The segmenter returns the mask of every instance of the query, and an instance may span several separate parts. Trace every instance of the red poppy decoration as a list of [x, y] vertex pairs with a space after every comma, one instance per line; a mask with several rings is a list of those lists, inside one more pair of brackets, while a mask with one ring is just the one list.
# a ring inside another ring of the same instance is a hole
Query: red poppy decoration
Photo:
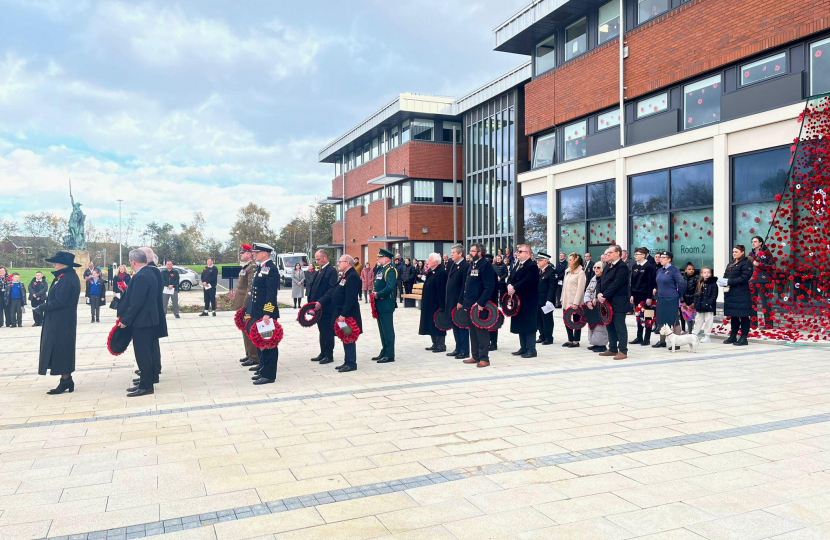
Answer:
[[354, 318], [349, 317], [343, 322], [347, 325], [345, 329], [341, 327], [338, 321], [334, 321], [334, 334], [345, 344], [355, 343], [361, 334], [360, 329]]
[[322, 316], [322, 306], [317, 302], [311, 302], [306, 304], [299, 310], [297, 318], [300, 325], [307, 328], [316, 324]]
[[236, 326], [240, 331], [244, 331], [246, 323], [245, 318], [245, 308], [243, 307], [236, 311], [234, 318], [234, 322]]
[[249, 337], [254, 345], [260, 350], [276, 348], [283, 338], [283, 328], [275, 319], [274, 322], [275, 328], [270, 337], [265, 338], [258, 332], [257, 323], [263, 319], [260, 319], [250, 324]]
[[566, 326], [574, 330], [582, 329], [587, 323], [585, 316], [585, 312], [582, 306], [570, 306], [564, 310], [563, 315], [564, 321]]
[[130, 328], [120, 328], [120, 316], [108, 335], [107, 342], [107, 350], [114, 356], [118, 356], [124, 353], [130, 344], [132, 337], [132, 332]]
[[[647, 306], [646, 301], [644, 301], [635, 306], [635, 316], [638, 323], [647, 329], [651, 329], [654, 323], [656, 311], [655, 309], [657, 302], [652, 300], [652, 306]], [[650, 316], [646, 317], [646, 310], [650, 310], [649, 312]]]
[[521, 306], [520, 299], [517, 297], [519, 296], [506, 294], [502, 298], [501, 302], [503, 314], [507, 317], [511, 317], [515, 315], [519, 312]]
[[375, 298], [371, 293], [369, 296], [370, 297], [370, 301], [371, 313], [373, 318], [376, 319], [378, 318], [378, 312], [376, 307]]
[[599, 304], [599, 309], [600, 325], [607, 325], [611, 322], [613, 315], [613, 311], [611, 307], [608, 302], [604, 302]]
[[490, 329], [497, 323], [498, 319], [499, 311], [496, 305], [492, 301], [488, 301], [483, 309], [478, 304], [474, 304], [470, 312], [470, 321], [477, 327], [483, 329]]

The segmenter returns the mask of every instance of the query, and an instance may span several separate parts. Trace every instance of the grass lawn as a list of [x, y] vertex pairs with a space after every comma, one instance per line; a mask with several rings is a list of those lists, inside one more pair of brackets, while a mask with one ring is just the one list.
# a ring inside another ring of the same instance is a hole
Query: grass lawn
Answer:
[[[202, 272], [207, 265], [180, 265], [190, 269], [196, 273], [201, 276]], [[222, 268], [226, 266], [235, 267], [240, 266], [237, 264], [221, 264], [219, 265], [214, 265], [218, 268], [219, 276], [221, 279], [222, 272]]]
[[37, 271], [43, 272], [45, 279], [51, 284], [54, 279], [54, 277], [51, 272], [54, 271], [54, 268], [7, 268], [7, 271], [11, 274], [16, 272], [20, 274], [20, 281], [25, 284], [27, 288], [32, 279], [34, 278]]

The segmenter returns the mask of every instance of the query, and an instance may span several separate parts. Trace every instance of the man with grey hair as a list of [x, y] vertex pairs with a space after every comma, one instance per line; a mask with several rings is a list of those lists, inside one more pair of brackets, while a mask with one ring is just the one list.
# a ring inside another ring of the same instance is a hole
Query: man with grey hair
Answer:
[[151, 269], [147, 269], [148, 256], [146, 252], [140, 249], [134, 249], [129, 254], [129, 261], [134, 273], [129, 285], [118, 305], [117, 311], [121, 328], [130, 328], [132, 335], [132, 343], [140, 375], [139, 383], [127, 390], [127, 397], [137, 397], [154, 393], [154, 384], [158, 371], [156, 365], [156, 352], [159, 348], [158, 337], [160, 289], [159, 284]]
[[445, 311], [447, 277], [442, 265], [441, 255], [431, 252], [426, 261], [426, 272], [423, 283], [419, 331], [419, 335], [429, 335], [431, 339], [431, 346], [425, 349], [437, 353], [446, 351], [445, 341], [446, 331], [438, 328], [435, 323], [435, 316], [438, 311]]
[[[160, 339], [168, 336], [168, 330], [166, 320], [166, 306], [163, 292], [164, 286], [164, 280], [162, 275], [157, 266], [158, 258], [151, 248], [146, 246], [138, 248], [145, 253], [148, 263], [147, 262], [148, 271], [152, 273], [157, 281], [159, 290], [157, 299], [159, 314], [159, 323], [156, 329], [158, 338]], [[155, 343], [156, 349], [154, 350], [156, 374], [155, 375], [155, 382], [158, 383], [159, 375], [161, 371], [161, 355], [158, 340]], [[138, 383], [139, 380], [135, 378], [134, 383]]]
[[[453, 309], [458, 305], [462, 304], [468, 264], [465, 258], [463, 245], [457, 244], [451, 248], [451, 259], [447, 277], [445, 308], [446, 314], [450, 316]], [[469, 358], [469, 329], [459, 327], [453, 324], [452, 329], [455, 341], [455, 349], [446, 355], [463, 360]]]

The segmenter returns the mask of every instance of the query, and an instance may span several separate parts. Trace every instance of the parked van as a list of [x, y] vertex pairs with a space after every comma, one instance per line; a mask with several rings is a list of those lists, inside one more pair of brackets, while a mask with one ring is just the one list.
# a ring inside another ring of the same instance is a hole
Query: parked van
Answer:
[[309, 264], [308, 254], [304, 253], [281, 253], [276, 255], [275, 262], [278, 268], [284, 286], [291, 286], [291, 276], [295, 265], [299, 262], [303, 271], [307, 271]]

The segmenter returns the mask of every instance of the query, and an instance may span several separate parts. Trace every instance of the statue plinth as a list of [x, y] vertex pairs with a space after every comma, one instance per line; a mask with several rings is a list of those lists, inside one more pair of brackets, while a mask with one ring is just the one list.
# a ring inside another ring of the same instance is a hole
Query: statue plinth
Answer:
[[74, 268], [83, 286], [84, 281], [83, 274], [87, 267], [90, 261], [90, 255], [88, 251], [72, 250], [65, 250], [67, 251], [75, 256], [74, 262], [80, 265], [80, 267]]

